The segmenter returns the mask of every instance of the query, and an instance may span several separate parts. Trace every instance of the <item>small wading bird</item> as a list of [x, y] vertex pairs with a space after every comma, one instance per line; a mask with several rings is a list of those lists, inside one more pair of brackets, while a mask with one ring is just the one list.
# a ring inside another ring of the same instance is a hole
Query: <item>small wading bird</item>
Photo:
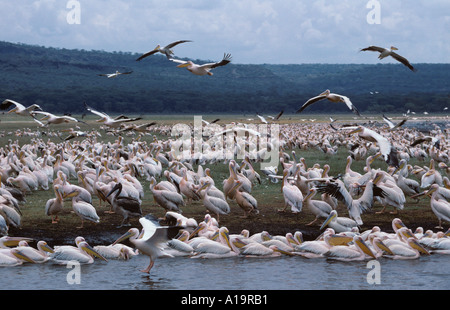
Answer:
[[337, 103], [341, 102], [346, 104], [349, 109], [359, 116], [360, 116], [360, 112], [357, 109], [352, 103], [348, 97], [337, 94], [331, 93], [330, 90], [327, 90], [322, 93], [321, 94], [310, 99], [305, 103], [303, 104], [301, 108], [296, 111], [296, 113], [300, 113], [306, 108], [316, 102], [325, 99], [327, 99], [332, 102]]
[[175, 237], [183, 227], [179, 226], [161, 226], [156, 218], [150, 214], [138, 219], [143, 228], [143, 233], [141, 237], [138, 228], [131, 228], [123, 235], [112, 244], [114, 245], [128, 238], [130, 238], [131, 243], [138, 249], [140, 253], [146, 255], [150, 258], [150, 262], [147, 268], [140, 271], [147, 273], [149, 273], [154, 264], [155, 260], [160, 257], [172, 257], [172, 255], [164, 252], [162, 245]]
[[169, 59], [174, 55], [173, 51], [171, 49], [177, 45], [182, 43], [189, 42], [193, 42], [189, 40], [181, 40], [169, 44], [166, 46], [161, 48], [161, 47], [162, 46], [158, 45], [152, 50], [140, 56], [136, 61], [139, 61], [149, 56], [159, 52], [163, 54]]
[[369, 47], [361, 49], [360, 51], [370, 51], [379, 52], [380, 54], [378, 57], [380, 60], [389, 56], [393, 58], [406, 66], [411, 70], [415, 72], [418, 70], [414, 68], [407, 59], [394, 52], [395, 50], [399, 50], [397, 48], [393, 46], [389, 49], [376, 46], [369, 46]]
[[187, 68], [187, 70], [196, 75], [201, 75], [199, 76], [208, 75], [212, 76], [214, 74], [209, 70], [222, 66], [224, 66], [231, 62], [231, 54], [224, 54], [223, 58], [220, 62], [210, 63], [205, 64], [201, 65], [196, 64], [191, 61], [185, 61], [174, 59], [171, 58], [170, 60], [177, 63], [181, 63], [176, 67], [183, 68]]
[[116, 70], [116, 72], [115, 73], [103, 74], [98, 74], [98, 76], [104, 76], [108, 78], [115, 78], [119, 76], [120, 75], [127, 75], [133, 73], [133, 71], [124, 72], [120, 72]]

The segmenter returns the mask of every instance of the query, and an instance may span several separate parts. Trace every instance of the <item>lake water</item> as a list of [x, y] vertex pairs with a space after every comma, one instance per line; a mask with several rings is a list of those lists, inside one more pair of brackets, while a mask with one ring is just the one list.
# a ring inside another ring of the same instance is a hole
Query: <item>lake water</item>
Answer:
[[18, 290], [357, 290], [361, 289], [374, 290], [448, 290], [450, 283], [450, 256], [434, 254], [414, 260], [394, 260], [383, 258], [378, 259], [380, 270], [380, 284], [369, 284], [367, 280], [368, 273], [375, 270], [367, 266], [368, 261], [356, 262], [343, 262], [326, 259], [309, 259], [298, 257], [258, 258], [245, 258], [241, 257], [218, 259], [194, 259], [186, 257], [166, 258], [157, 260], [149, 276], [139, 271], [148, 265], [148, 257], [140, 255], [126, 261], [111, 260], [107, 262], [96, 260], [92, 265], [80, 265], [79, 284], [69, 284], [68, 280], [76, 279], [69, 276], [76, 270], [65, 265], [57, 265], [52, 263], [38, 264], [25, 264], [21, 266], [0, 268], [1, 289]]

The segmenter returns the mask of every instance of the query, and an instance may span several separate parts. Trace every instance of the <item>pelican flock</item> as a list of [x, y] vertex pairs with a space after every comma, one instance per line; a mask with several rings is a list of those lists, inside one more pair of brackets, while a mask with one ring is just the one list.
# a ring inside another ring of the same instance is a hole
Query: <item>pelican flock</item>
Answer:
[[[11, 266], [38, 263], [64, 264], [72, 260], [85, 264], [107, 264], [109, 259], [128, 260], [137, 255], [149, 256], [149, 264], [142, 271], [150, 274], [157, 259], [162, 265], [171, 259], [203, 259], [296, 257], [300, 259], [322, 259], [352, 261], [379, 259], [418, 259], [433, 254], [449, 254], [450, 184], [448, 178], [450, 131], [436, 125], [427, 135], [412, 127], [404, 126], [405, 120], [395, 124], [384, 115], [378, 121], [368, 122], [348, 97], [327, 91], [307, 100], [297, 112], [301, 112], [314, 103], [326, 99], [335, 103], [343, 103], [360, 119], [349, 125], [332, 120], [332, 124], [315, 120], [284, 122], [280, 118], [284, 111], [272, 118], [280, 132], [272, 131], [269, 120], [258, 114], [257, 125], [268, 126], [267, 132], [251, 126], [238, 117], [209, 136], [191, 139], [195, 129], [187, 125], [188, 138], [171, 136], [173, 125], [146, 121], [141, 127], [136, 124], [142, 117], [111, 116], [84, 103], [85, 110], [101, 118], [92, 121], [92, 128], [78, 135], [78, 128], [70, 130], [70, 138], [61, 138], [62, 130], [48, 127], [44, 137], [41, 129], [23, 128], [14, 132], [0, 131], [5, 142], [0, 152], [0, 266]], [[65, 229], [60, 232], [81, 234], [106, 228], [123, 234], [106, 245], [98, 244], [92, 247], [81, 235], [76, 239], [75, 246], [54, 244], [41, 240], [33, 247], [35, 240], [21, 236], [21, 228], [31, 221], [28, 205], [33, 204], [34, 195], [47, 195], [40, 207], [44, 225]], [[175, 59], [171, 48], [189, 40], [180, 40], [143, 54], [137, 61], [161, 52], [168, 60], [198, 76], [212, 75], [211, 70], [231, 64], [231, 54], [225, 54], [221, 61], [199, 65], [189, 61]], [[418, 201], [424, 201], [437, 226], [415, 235], [399, 218]], [[69, 126], [68, 121], [84, 127], [89, 124], [70, 117], [59, 118], [35, 105], [28, 107], [6, 98], [0, 109], [34, 118], [39, 114], [56, 126]], [[264, 230], [250, 232], [249, 226], [268, 218], [278, 218], [295, 222], [296, 231], [289, 231], [293, 226], [278, 226], [275, 233]], [[363, 50], [380, 51], [380, 59], [391, 56], [413, 69], [409, 62], [391, 50], [371, 47]], [[276, 157], [277, 165], [260, 168], [269, 153]], [[221, 126], [217, 121], [203, 122], [202, 127]], [[192, 140], [199, 144], [195, 148], [183, 151], [183, 145], [191, 145]], [[380, 225], [391, 222], [392, 228], [381, 230]], [[381, 214], [387, 206], [394, 208], [394, 212]], [[264, 139], [268, 142], [260, 149], [257, 142]], [[124, 232], [122, 226], [132, 226]], [[120, 221], [120, 226], [110, 225]]]

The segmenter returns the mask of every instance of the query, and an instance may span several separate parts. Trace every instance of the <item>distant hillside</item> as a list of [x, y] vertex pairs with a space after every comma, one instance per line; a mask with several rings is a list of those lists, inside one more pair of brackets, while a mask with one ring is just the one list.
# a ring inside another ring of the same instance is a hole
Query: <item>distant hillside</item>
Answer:
[[[0, 88], [1, 100], [9, 98], [27, 105], [38, 103], [47, 111], [57, 113], [79, 113], [84, 111], [83, 102], [105, 112], [128, 113], [270, 113], [277, 112], [283, 109], [288, 113], [295, 111], [309, 98], [327, 89], [348, 96], [361, 112], [403, 112], [407, 110], [437, 112], [450, 105], [450, 64], [414, 64], [419, 72], [413, 73], [401, 64], [381, 64], [373, 65], [353, 64], [251, 65], [231, 64], [213, 70], [214, 76], [195, 76], [186, 70], [179, 68], [160, 54], [136, 61], [140, 55], [127, 52], [111, 52], [62, 49], [0, 42]], [[310, 107], [304, 112], [347, 112], [343, 105], [331, 105], [327, 102], [322, 102]], [[117, 71], [133, 71], [133, 74], [110, 79], [97, 75], [101, 73], [111, 73]], [[192, 60], [199, 63], [221, 60]]]

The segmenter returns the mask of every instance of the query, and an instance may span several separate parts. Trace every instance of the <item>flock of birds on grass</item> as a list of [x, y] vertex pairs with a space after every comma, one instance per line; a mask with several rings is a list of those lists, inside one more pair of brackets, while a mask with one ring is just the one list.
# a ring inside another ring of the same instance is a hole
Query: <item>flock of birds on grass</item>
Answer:
[[[109, 259], [128, 259], [137, 254], [149, 255], [151, 261], [144, 271], [149, 273], [158, 257], [188, 256], [195, 258], [219, 258], [233, 256], [269, 257], [287, 255], [355, 260], [385, 256], [397, 259], [450, 252], [450, 233], [443, 231], [442, 222], [450, 222], [449, 142], [449, 129], [436, 126], [427, 136], [415, 129], [402, 127], [406, 120], [395, 124], [383, 114], [384, 127], [372, 122], [363, 124], [315, 123], [299, 123], [283, 124], [279, 122], [282, 112], [271, 119], [281, 127], [279, 136], [259, 132], [240, 121], [225, 125], [225, 129], [202, 139], [200, 151], [194, 150], [189, 158], [179, 157], [182, 146], [191, 144], [191, 136], [185, 141], [180, 137], [156, 138], [170, 135], [172, 126], [149, 123], [138, 125], [132, 123], [141, 119], [122, 116], [114, 118], [85, 104], [86, 110], [98, 116], [106, 134], [118, 137], [114, 142], [102, 142], [102, 136], [95, 128], [91, 132], [72, 129], [64, 139], [61, 131], [54, 134], [61, 139], [60, 143], [43, 140], [42, 131], [22, 130], [1, 135], [31, 136], [31, 143], [22, 145], [12, 139], [0, 149], [0, 234], [0, 265], [4, 266], [51, 261], [61, 264], [73, 259], [85, 263], [94, 263], [94, 256], [105, 261]], [[8, 236], [11, 229], [21, 228], [22, 207], [35, 190], [51, 190], [55, 193], [42, 210], [54, 225], [58, 225], [62, 212], [70, 200], [73, 213], [79, 217], [81, 230], [89, 222], [100, 223], [98, 211], [106, 206], [105, 217], [111, 212], [121, 217], [118, 227], [131, 226], [130, 219], [138, 218], [143, 230], [131, 228], [111, 245], [91, 247], [82, 237], [76, 238], [74, 246], [56, 246], [52, 248], [44, 241], [37, 242], [37, 250], [29, 246], [30, 239]], [[301, 232], [284, 236], [272, 236], [265, 231], [251, 235], [247, 229], [233, 236], [225, 226], [220, 225], [220, 218], [234, 212], [237, 206], [245, 219], [260, 215], [259, 203], [252, 194], [252, 189], [264, 183], [279, 183], [284, 206], [278, 213], [300, 213], [307, 208], [315, 217], [308, 227], [321, 220], [320, 235], [315, 241], [302, 241]], [[383, 207], [382, 214], [388, 206], [397, 215], [404, 209], [407, 196], [418, 200], [424, 195], [430, 196], [430, 207], [438, 219], [437, 232], [418, 230], [414, 233], [397, 218], [391, 223], [395, 233], [382, 232], [377, 226], [361, 232], [364, 215], [373, 211], [374, 202], [379, 202]], [[27, 108], [15, 101], [6, 98], [0, 106], [3, 111], [12, 107], [8, 112], [31, 117], [44, 126], [69, 122], [83, 122], [70, 116], [57, 117], [34, 104]], [[307, 164], [304, 158], [298, 159], [295, 151], [314, 150], [334, 157], [342, 147], [348, 150], [346, 170], [334, 176], [329, 176], [330, 164]], [[185, 60], [179, 65], [198, 75], [211, 75], [211, 69], [228, 64], [232, 56], [226, 54], [222, 61], [201, 66]], [[166, 212], [162, 220], [141, 211], [146, 181], [155, 203]], [[327, 99], [333, 102], [344, 102], [354, 114], [361, 115], [347, 97], [332, 93], [328, 90], [306, 102], [297, 112], [320, 100]], [[201, 202], [205, 208], [205, 219], [201, 222], [182, 216], [183, 209], [188, 209], [194, 201]], [[159, 52], [165, 54], [169, 60], [177, 62], [171, 50], [175, 45], [190, 41], [177, 41], [163, 48], [158, 47], [138, 58], [139, 60]], [[278, 144], [279, 166], [255, 169]], [[415, 71], [408, 61], [391, 50], [372, 47], [364, 50], [379, 51], [381, 59], [390, 55]], [[222, 163], [228, 166], [229, 176], [218, 182], [213, 168]], [[366, 160], [364, 171], [355, 171], [350, 167], [355, 160]], [[370, 166], [376, 160], [383, 160], [388, 169], [375, 169]], [[423, 162], [423, 166], [409, 164], [411, 157]], [[343, 205], [348, 217], [337, 216]], [[264, 148], [258, 148], [257, 139], [266, 141]], [[121, 244], [127, 238], [136, 249]], [[231, 145], [224, 146], [226, 136], [231, 137]], [[206, 128], [220, 120], [202, 123]], [[262, 123], [268, 123], [264, 117], [258, 115]], [[126, 142], [124, 136], [130, 135], [132, 141]], [[243, 153], [241, 162], [234, 158]], [[45, 132], [48, 138], [53, 131]]]

